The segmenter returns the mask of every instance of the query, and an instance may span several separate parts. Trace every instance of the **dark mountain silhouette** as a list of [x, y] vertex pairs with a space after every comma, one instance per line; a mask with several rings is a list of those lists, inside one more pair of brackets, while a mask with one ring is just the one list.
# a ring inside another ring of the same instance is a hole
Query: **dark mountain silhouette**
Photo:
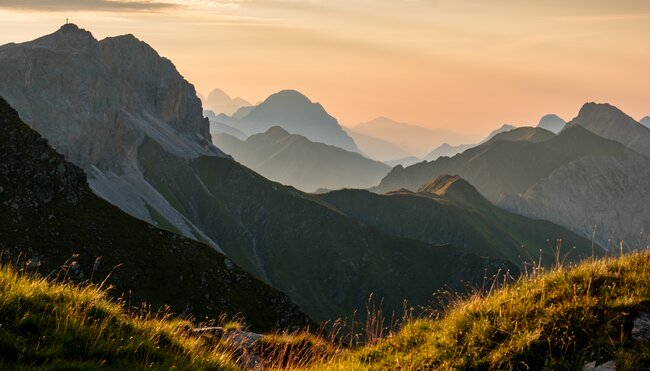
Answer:
[[307, 324], [308, 320], [286, 296], [254, 278], [209, 246], [152, 226], [128, 215], [92, 193], [82, 170], [70, 163], [49, 147], [46, 140], [19, 120], [16, 112], [0, 97], [0, 245], [4, 261], [21, 257], [28, 267], [45, 275], [55, 275], [65, 263], [68, 274], [77, 281], [93, 280], [96, 284], [107, 278], [107, 285], [113, 285], [112, 295], [119, 297], [125, 294], [134, 306], [145, 301], [156, 309], [168, 305], [178, 314], [192, 314], [201, 319], [227, 313], [231, 316], [242, 313], [255, 329], [268, 330], [276, 326], [298, 326]]
[[257, 172], [267, 178], [284, 184], [291, 185], [303, 191], [311, 192], [321, 188], [333, 189], [348, 188], [367, 188], [377, 184], [389, 171], [390, 167], [382, 163], [365, 158], [359, 153], [346, 151], [337, 147], [320, 143], [315, 143], [300, 135], [290, 134], [282, 128], [276, 126], [261, 134], [256, 134], [243, 141], [226, 134], [219, 134], [214, 136], [214, 144], [230, 155], [237, 161]]
[[354, 142], [342, 129], [337, 120], [326, 112], [322, 105], [311, 102], [305, 95], [293, 90], [284, 90], [270, 96], [263, 102], [249, 110], [245, 109], [239, 111], [232, 117], [222, 115], [217, 118], [218, 121], [242, 131], [247, 135], [262, 133], [274, 126], [279, 126], [290, 133], [304, 136], [312, 141], [332, 145], [348, 151], [359, 152], [359, 150]]
[[548, 130], [555, 134], [557, 134], [562, 130], [566, 124], [566, 122], [558, 116], [554, 114], [547, 114], [541, 118], [539, 122], [537, 127]]

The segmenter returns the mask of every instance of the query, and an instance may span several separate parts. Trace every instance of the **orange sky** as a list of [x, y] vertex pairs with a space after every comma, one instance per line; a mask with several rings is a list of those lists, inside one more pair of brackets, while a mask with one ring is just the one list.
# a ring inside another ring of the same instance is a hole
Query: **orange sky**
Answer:
[[0, 0], [0, 43], [26, 41], [56, 30], [67, 17], [99, 38], [132, 32], [175, 63], [180, 72], [204, 95], [217, 86], [232, 95], [256, 102], [281, 89], [297, 89], [324, 105], [343, 124], [352, 125], [381, 115], [424, 126], [443, 128], [480, 137], [502, 123], [531, 124], [547, 113], [556, 113], [566, 119], [572, 118], [585, 101], [610, 102], [637, 119], [650, 113], [650, 1], [575, 0], [571, 1], [471, 0], [161, 0], [157, 2], [142, 0], [31, 0], [26, 7], [23, 0]]

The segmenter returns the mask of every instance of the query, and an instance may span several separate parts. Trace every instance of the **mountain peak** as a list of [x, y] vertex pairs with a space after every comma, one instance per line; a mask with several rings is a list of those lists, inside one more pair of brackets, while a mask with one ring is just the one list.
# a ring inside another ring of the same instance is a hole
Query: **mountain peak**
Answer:
[[58, 50], [64, 50], [81, 51], [89, 48], [96, 47], [98, 42], [89, 31], [81, 28], [74, 24], [69, 23], [63, 25], [55, 32], [35, 40], [35, 44], [42, 47]]
[[274, 94], [273, 94], [266, 99], [263, 104], [270, 104], [295, 105], [309, 105], [314, 104], [310, 99], [303, 94], [295, 90], [283, 90]]
[[566, 125], [566, 121], [554, 114], [547, 114], [541, 118], [537, 126], [537, 127], [545, 129], [550, 131], [556, 134], [560, 132], [564, 127]]
[[417, 193], [433, 194], [447, 199], [469, 203], [475, 205], [479, 202], [484, 202], [485, 200], [476, 189], [475, 187], [458, 175], [452, 175], [444, 174], [437, 177], [431, 182], [421, 187]]
[[291, 135], [288, 131], [279, 126], [274, 126], [270, 128], [263, 134], [270, 136], [272, 136], [285, 137]]
[[639, 123], [640, 123], [645, 126], [649, 128], [650, 128], [650, 116], [646, 116], [640, 120], [639, 119]]

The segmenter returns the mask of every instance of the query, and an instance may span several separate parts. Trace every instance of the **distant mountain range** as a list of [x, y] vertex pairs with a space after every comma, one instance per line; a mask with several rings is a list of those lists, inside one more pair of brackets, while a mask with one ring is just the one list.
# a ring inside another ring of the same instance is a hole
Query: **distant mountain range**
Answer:
[[343, 130], [354, 140], [360, 151], [362, 153], [375, 160], [382, 161], [388, 163], [391, 161], [404, 158], [411, 157], [408, 152], [393, 143], [368, 135], [361, 134], [356, 132], [350, 128], [344, 127]]
[[614, 107], [607, 105], [586, 104], [575, 118], [556, 136], [541, 128], [522, 128], [498, 135], [488, 142], [450, 158], [441, 158], [432, 162], [418, 164], [405, 168], [396, 166], [374, 191], [382, 193], [402, 188], [415, 190], [441, 174], [459, 174], [470, 182], [491, 201], [509, 210], [535, 218], [543, 218], [568, 227], [586, 237], [590, 238], [596, 225], [596, 242], [607, 247], [612, 241], [625, 240], [628, 246], [635, 248], [645, 247], [647, 243], [646, 234], [650, 225], [650, 215], [643, 206], [650, 202], [647, 190], [650, 182], [645, 165], [647, 159], [621, 143], [598, 136], [592, 130], [635, 146], [640, 152], [645, 149], [637, 144], [643, 142], [647, 130]]
[[365, 158], [361, 154], [344, 150], [333, 146], [320, 143], [315, 143], [300, 135], [290, 134], [285, 130], [276, 126], [261, 134], [256, 134], [243, 141], [227, 134], [218, 134], [213, 136], [214, 144], [230, 155], [237, 161], [268, 178], [286, 185], [290, 185], [307, 192], [311, 192], [324, 188], [329, 189], [352, 188], [366, 188], [376, 185], [389, 172], [390, 167], [383, 163]]
[[537, 127], [553, 132], [554, 134], [558, 134], [562, 130], [566, 124], [566, 121], [562, 119], [558, 116], [554, 114], [549, 114], [542, 117], [539, 122]]
[[[364, 308], [371, 292], [384, 300], [384, 309], [401, 313], [404, 299], [415, 306], [428, 303], [433, 292], [442, 288], [462, 291], [467, 283], [481, 283], [485, 274], [492, 274], [509, 263], [464, 252], [453, 246], [437, 246], [388, 234], [341, 213], [333, 206], [316, 197], [268, 180], [236, 162], [210, 143], [209, 125], [193, 87], [176, 70], [171, 62], [161, 57], [146, 44], [129, 35], [97, 41], [90, 33], [68, 23], [55, 33], [30, 42], [0, 46], [0, 92], [17, 110], [26, 123], [50, 141], [54, 148], [88, 173], [88, 180], [94, 192], [130, 214], [166, 229], [206, 242], [259, 279], [286, 293], [304, 312], [319, 321], [345, 316]], [[195, 257], [181, 245], [171, 255], [165, 272], [202, 272], [203, 263], [194, 262]], [[265, 102], [251, 111], [256, 120], [267, 109], [277, 118], [286, 112], [273, 101], [297, 97], [296, 93], [288, 92]], [[116, 258], [126, 260], [136, 256], [139, 265], [159, 257], [144, 244], [140, 247], [125, 243], [130, 255]], [[308, 113], [323, 113], [322, 107], [297, 96]], [[173, 281], [153, 274], [150, 278], [163, 290]], [[35, 230], [41, 225], [25, 221], [20, 228]], [[333, 119], [328, 121], [335, 134], [340, 128]], [[74, 228], [92, 231], [90, 226], [72, 224]], [[119, 226], [124, 232], [136, 223], [126, 223]], [[291, 115], [296, 125], [301, 122], [293, 110]], [[144, 268], [140, 275], [150, 274]]]
[[512, 130], [516, 128], [515, 126], [504, 124], [499, 128], [493, 131], [482, 141], [476, 144], [452, 145], [444, 143], [436, 148], [431, 152], [424, 157], [424, 160], [428, 161], [432, 161], [444, 156], [451, 157], [468, 149], [476, 146], [480, 144], [484, 143], [489, 140], [496, 135], [503, 132]]
[[311, 102], [305, 95], [293, 90], [285, 90], [269, 96], [265, 101], [250, 109], [242, 109], [232, 116], [222, 115], [217, 116], [216, 121], [237, 129], [249, 136], [255, 134], [262, 133], [274, 126], [279, 126], [292, 134], [298, 134], [304, 136], [312, 141], [332, 145], [348, 151], [360, 152], [355, 143], [342, 129], [337, 120], [326, 112], [322, 105]]
[[405, 151], [411, 156], [422, 158], [432, 150], [430, 149], [445, 143], [461, 143], [466, 140], [465, 136], [444, 130], [436, 129], [430, 129], [410, 124], [398, 122], [385, 117], [381, 117], [369, 122], [358, 124], [350, 129], [355, 133], [375, 138], [394, 144]]
[[203, 109], [212, 111], [216, 114], [222, 114], [231, 115], [238, 111], [241, 108], [251, 106], [253, 105], [240, 97], [232, 98], [221, 89], [214, 89], [203, 102]]
[[56, 276], [62, 266], [66, 265], [68, 276], [78, 282], [89, 280], [99, 283], [106, 279], [105, 287], [114, 286], [111, 292], [116, 297], [128, 296], [129, 302], [136, 306], [145, 301], [155, 310], [168, 306], [177, 313], [203, 318], [224, 312], [231, 316], [242, 314], [256, 330], [269, 330], [275, 327], [304, 326], [310, 322], [286, 296], [254, 278], [211, 247], [153, 226], [130, 216], [92, 193], [82, 170], [70, 163], [49, 147], [46, 140], [20, 121], [16, 112], [0, 97], [0, 247], [3, 257], [3, 263], [20, 258], [19, 266], [50, 276]]
[[[552, 239], [551, 244], [555, 245], [555, 239], [562, 239], [566, 250], [576, 246], [576, 250], [572, 252], [572, 261], [591, 256], [590, 242], [576, 234], [549, 222], [529, 219], [503, 210], [488, 201], [470, 184], [458, 176], [441, 175], [415, 192], [402, 189], [382, 195], [360, 190], [344, 190], [327, 193], [319, 196], [346, 214], [357, 219], [365, 224], [373, 226], [399, 237], [410, 238], [437, 245], [450, 244], [464, 251], [509, 261], [514, 266], [523, 267], [523, 263], [531, 263], [538, 259], [541, 246], [546, 246], [548, 239]], [[544, 254], [541, 258], [548, 264], [552, 263], [554, 258], [552, 251], [544, 248]]]

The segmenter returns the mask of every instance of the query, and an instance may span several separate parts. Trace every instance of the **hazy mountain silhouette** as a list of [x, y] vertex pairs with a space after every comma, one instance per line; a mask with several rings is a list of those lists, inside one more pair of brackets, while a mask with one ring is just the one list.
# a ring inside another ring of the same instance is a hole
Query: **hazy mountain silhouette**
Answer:
[[265, 133], [253, 135], [243, 141], [226, 134], [218, 134], [213, 136], [214, 144], [227, 153], [232, 155], [234, 159], [269, 179], [292, 186], [304, 191], [311, 192], [321, 188], [331, 189], [350, 188], [367, 188], [377, 184], [389, 171], [390, 167], [380, 162], [368, 159], [356, 152], [349, 152], [334, 146], [313, 142], [302, 136], [294, 134], [290, 134], [282, 128], [276, 126], [271, 128]]
[[408, 157], [411, 157], [405, 150], [394, 144], [384, 140], [367, 135], [361, 134], [356, 132], [352, 129], [345, 127], [343, 129], [355, 142], [361, 152], [374, 160], [383, 161], [387, 163], [392, 160], [400, 159]]
[[446, 142], [451, 143], [461, 142], [465, 140], [465, 136], [444, 130], [436, 129], [429, 129], [410, 124], [397, 122], [385, 117], [381, 117], [371, 121], [356, 125], [352, 129], [355, 133], [377, 138], [393, 144], [405, 150], [409, 155], [421, 158], [431, 151], [431, 149]]
[[[258, 278], [287, 293], [300, 308], [317, 320], [331, 319], [364, 309], [370, 292], [384, 299], [385, 309], [401, 312], [404, 298], [414, 305], [426, 304], [436, 290], [443, 288], [463, 290], [466, 282], [481, 283], [486, 270], [491, 275], [500, 267], [499, 262], [460, 252], [452, 246], [436, 246], [389, 235], [345, 215], [316, 197], [268, 180], [234, 161], [210, 143], [209, 125], [193, 87], [176, 70], [171, 62], [161, 57], [146, 44], [131, 35], [96, 41], [91, 34], [73, 25], [66, 25], [53, 34], [27, 43], [0, 46], [0, 95], [6, 95], [29, 125], [38, 131], [69, 159], [89, 171], [89, 181], [97, 194], [126, 211], [161, 227], [206, 241], [225, 252], [231, 260]], [[201, 272], [199, 265], [182, 259], [193, 256], [181, 246], [173, 253], [178, 256], [176, 262], [195, 272]], [[163, 291], [169, 281], [161, 279], [155, 282]], [[178, 268], [171, 259], [167, 271], [176, 272]], [[147, 251], [129, 252], [139, 256]], [[317, 110], [319, 105], [308, 105]]]
[[612, 105], [606, 104], [586, 103], [580, 110], [579, 115], [568, 123], [566, 127], [575, 126], [580, 126], [602, 137], [619, 142], [645, 156], [650, 156], [650, 129], [640, 124], [620, 110]]
[[218, 121], [217, 116], [214, 112], [209, 110], [204, 110], [204, 116], [209, 119], [210, 123], [210, 132], [212, 136], [214, 143], [214, 136], [217, 134], [227, 134], [241, 140], [245, 140], [248, 136], [236, 128], [222, 123]]
[[563, 129], [566, 124], [566, 121], [562, 119], [558, 116], [554, 114], [547, 114], [541, 118], [539, 122], [537, 127], [545, 129], [557, 134]]
[[646, 116], [639, 121], [642, 125], [643, 125], [648, 128], [650, 128], [650, 116]]
[[217, 114], [222, 114], [231, 115], [233, 114], [243, 107], [251, 106], [251, 104], [240, 97], [232, 98], [221, 89], [215, 89], [208, 95], [207, 99], [202, 100], [204, 109], [213, 111]]
[[392, 167], [400, 165], [403, 166], [409, 166], [423, 161], [423, 160], [416, 157], [410, 156], [409, 157], [399, 158], [394, 160], [386, 161], [384, 162], [387, 164]]
[[531, 219], [505, 211], [487, 201], [473, 186], [458, 176], [441, 175], [415, 192], [401, 190], [379, 195], [360, 190], [340, 190], [319, 196], [346, 214], [356, 218], [365, 224], [377, 227], [396, 236], [410, 238], [433, 244], [450, 244], [462, 250], [492, 257], [498, 257], [508, 260], [512, 266], [520, 266], [525, 262], [529, 263], [537, 258], [540, 250], [544, 252], [543, 259], [548, 263], [553, 262], [553, 255], [547, 244], [548, 239], [562, 239], [567, 246], [577, 246], [576, 254], [570, 257], [575, 260], [591, 255], [591, 242], [576, 234], [549, 222]]
[[[110, 292], [117, 298], [125, 294], [134, 306], [144, 301], [155, 310], [167, 305], [175, 312], [202, 318], [220, 313], [243, 314], [255, 329], [267, 330], [277, 326], [298, 326], [307, 324], [308, 320], [286, 296], [249, 275], [211, 247], [153, 226], [130, 216], [92, 193], [81, 169], [63, 159], [62, 155], [55, 152], [40, 135], [21, 122], [16, 112], [0, 97], [0, 219], [0, 243], [3, 253], [3, 262], [21, 256], [23, 262], [30, 261], [29, 267], [44, 275], [55, 274], [67, 261], [69, 276], [76, 281], [94, 280], [95, 284], [107, 279], [105, 286], [115, 286]], [[76, 254], [74, 266], [68, 261]]]
[[328, 144], [350, 151], [359, 152], [359, 150], [354, 142], [343, 130], [335, 118], [328, 114], [320, 104], [311, 102], [305, 95], [293, 90], [284, 90], [270, 96], [263, 102], [249, 110], [245, 109], [239, 111], [232, 117], [222, 115], [217, 118], [218, 121], [238, 129], [248, 135], [262, 133], [274, 126], [279, 126], [291, 133], [302, 135], [312, 141]]
[[484, 140], [479, 143], [475, 144], [468, 144], [458, 145], [454, 146], [447, 143], [444, 143], [436, 148], [431, 152], [424, 157], [424, 160], [428, 161], [432, 161], [444, 156], [451, 157], [468, 149], [476, 146], [480, 144], [484, 143], [489, 140], [496, 135], [503, 132], [512, 130], [517, 128], [511, 125], [505, 124], [499, 128], [491, 132]]

